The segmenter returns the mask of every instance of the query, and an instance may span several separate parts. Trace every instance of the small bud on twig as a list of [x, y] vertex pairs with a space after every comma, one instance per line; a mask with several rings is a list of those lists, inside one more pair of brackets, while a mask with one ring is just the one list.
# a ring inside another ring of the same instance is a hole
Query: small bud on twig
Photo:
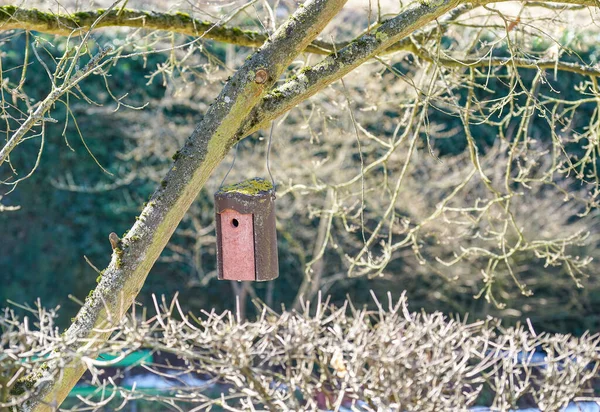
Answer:
[[120, 239], [118, 235], [114, 232], [111, 232], [109, 235], [109, 240], [111, 244], [112, 249], [114, 250], [118, 248], [120, 243]]

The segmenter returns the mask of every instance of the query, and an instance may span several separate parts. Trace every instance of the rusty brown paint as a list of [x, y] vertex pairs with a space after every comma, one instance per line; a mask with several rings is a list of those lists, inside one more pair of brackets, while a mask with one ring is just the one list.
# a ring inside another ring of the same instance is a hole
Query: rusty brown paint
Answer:
[[220, 213], [221, 227], [222, 272], [222, 278], [226, 280], [255, 281], [254, 235], [252, 214], [243, 214], [231, 209], [227, 209]]

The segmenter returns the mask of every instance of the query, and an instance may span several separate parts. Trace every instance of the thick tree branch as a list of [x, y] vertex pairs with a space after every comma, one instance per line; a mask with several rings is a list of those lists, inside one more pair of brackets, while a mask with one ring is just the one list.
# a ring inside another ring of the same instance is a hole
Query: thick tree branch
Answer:
[[[108, 326], [117, 322], [129, 308], [144, 283], [147, 275], [172, 235], [177, 226], [215, 168], [223, 159], [234, 142], [234, 136], [250, 111], [298, 54], [304, 50], [338, 12], [347, 0], [309, 0], [290, 17], [273, 35], [236, 73], [226, 85], [182, 149], [178, 152], [173, 166], [142, 212], [135, 224], [114, 250], [110, 264], [103, 274], [97, 287], [86, 301], [66, 334], [73, 351], [83, 347], [93, 347], [108, 338]], [[53, 380], [50, 372], [45, 372], [41, 381], [50, 380], [33, 400], [24, 406], [25, 410], [47, 411], [52, 410], [63, 401], [85, 370], [85, 364], [72, 360], [66, 367], [61, 378]], [[49, 371], [57, 366], [50, 364]]]
[[[23, 8], [12, 5], [0, 6], [0, 31], [19, 29], [68, 36], [74, 32], [88, 30], [96, 21], [95, 28], [120, 27], [140, 28], [173, 32], [191, 36], [202, 36], [207, 39], [253, 48], [261, 46], [266, 40], [267, 36], [259, 32], [251, 30], [245, 30], [235, 27], [222, 26], [215, 22], [197, 19], [186, 13], [168, 13], [128, 9], [109, 11], [103, 18], [101, 22], [97, 22], [98, 18], [107, 10], [101, 9], [75, 12], [70, 14], [60, 14], [42, 11], [34, 8]], [[304, 51], [317, 54], [328, 55], [347, 46], [350, 42], [346, 41], [332, 43], [321, 40], [313, 40]], [[562, 0], [546, 2], [529, 2], [528, 6], [539, 7], [560, 7], [560, 4], [570, 4], [578, 8], [600, 6], [599, 0]], [[502, 2], [511, 0], [479, 0], [463, 4], [460, 8], [456, 9], [457, 16], [474, 7], [496, 2]], [[387, 54], [405, 50], [411, 46], [407, 40], [390, 45], [386, 50], [381, 50], [378, 54]], [[423, 4], [435, 4], [435, 2], [423, 1]], [[448, 20], [453, 20], [451, 15]]]
[[435, 5], [422, 4], [417, 3], [375, 29], [357, 39], [344, 48], [329, 56], [314, 66], [307, 68], [294, 79], [290, 80], [267, 95], [260, 104], [252, 112], [238, 133], [240, 139], [266, 126], [268, 122], [278, 117], [317, 92], [345, 75], [371, 58], [381, 53], [390, 47], [400, 42], [409, 35], [459, 5], [460, 0], [444, 0]]
[[[94, 24], [94, 28], [123, 27], [167, 31], [192, 36], [201, 36], [206, 39], [253, 48], [260, 47], [267, 39], [266, 35], [256, 31], [224, 26], [214, 22], [196, 19], [185, 13], [167, 13], [127, 9], [111, 11], [105, 14], [101, 22], [96, 21], [106, 11], [102, 9], [75, 12], [70, 14], [59, 14], [9, 5], [0, 7], [0, 31], [15, 30], [30, 30], [43, 33], [67, 36], [71, 35], [75, 32], [89, 30]], [[320, 40], [313, 40], [304, 51], [317, 54], [328, 55], [347, 46], [350, 42], [346, 41], [333, 43]], [[393, 45], [387, 52], [391, 53], [403, 50], [410, 45], [407, 41]]]
[[[267, 40], [267, 36], [259, 32], [232, 27], [221, 26], [214, 22], [199, 20], [185, 13], [166, 13], [138, 10], [125, 9], [109, 11], [94, 28], [121, 27], [140, 28], [173, 32], [191, 36], [202, 36], [207, 39], [243, 46], [256, 48], [261, 46]], [[30, 30], [51, 34], [68, 36], [75, 32], [88, 30], [106, 10], [101, 9], [75, 12], [70, 14], [57, 14], [36, 9], [21, 8], [14, 6], [0, 6], [0, 31], [17, 29]], [[313, 53], [327, 55], [337, 47], [342, 48], [343, 44], [334, 45], [323, 41], [315, 40], [304, 50]]]
[[[174, 165], [155, 193], [132, 228], [114, 251], [110, 265], [104, 272], [98, 286], [83, 307], [66, 335], [75, 350], [83, 345], [92, 345], [107, 338], [106, 326], [117, 321], [128, 309], [141, 288], [148, 273], [186, 212], [215, 168], [237, 140], [260, 128], [292, 107], [345, 75], [372, 57], [377, 55], [460, 4], [462, 0], [446, 0], [418, 3], [334, 53], [263, 98], [265, 94], [295, 57], [305, 49], [342, 6], [346, 0], [310, 0], [291, 17], [244, 65], [226, 85], [182, 149], [176, 154]], [[74, 361], [65, 370], [63, 377], [57, 381], [51, 381], [40, 397], [25, 407], [30, 410], [48, 410], [62, 401], [84, 372], [86, 366]], [[587, 0], [583, 3], [597, 4]]]
[[[434, 6], [423, 3], [411, 6], [394, 18], [390, 19], [373, 31], [362, 36], [314, 66], [305, 68], [302, 73], [270, 92], [252, 112], [239, 133], [239, 137], [242, 138], [266, 126], [268, 122], [275, 119], [328, 85], [339, 79], [374, 56], [403, 49], [419, 55], [418, 51], [407, 36], [431, 22], [455, 7], [462, 1], [458, 0], [445, 0]], [[439, 62], [452, 67], [475, 65], [481, 67], [491, 64], [507, 64], [509, 59], [496, 58], [479, 61], [473, 59], [460, 62], [448, 59]], [[556, 67], [557, 62], [553, 60], [535, 60], [512, 58], [513, 62], [517, 67], [547, 69]], [[571, 63], [559, 62], [558, 69], [586, 75], [598, 76], [600, 69]], [[592, 5], [600, 4], [596, 1], [582, 1], [568, 0], [564, 3]], [[452, 12], [459, 14], [468, 10], [464, 4]], [[475, 4], [480, 5], [493, 2], [485, 0]]]
[[[166, 31], [192, 36], [201, 36], [207, 39], [242, 46], [254, 48], [259, 47], [266, 41], [267, 36], [257, 31], [245, 30], [235, 27], [222, 26], [214, 22], [198, 20], [185, 13], [167, 13], [127, 9], [111, 11], [105, 14], [101, 21], [97, 20], [106, 10], [101, 9], [75, 12], [70, 14], [59, 14], [43, 11], [33, 8], [22, 8], [10, 5], [0, 7], [0, 31], [13, 30], [30, 30], [44, 33], [68, 36], [78, 31], [89, 30], [92, 25], [96, 28], [118, 27], [141, 28]], [[321, 40], [313, 40], [304, 51], [317, 54], [328, 55], [347, 46], [351, 42], [345, 41], [332, 43]], [[407, 39], [391, 46], [381, 54], [393, 53], [410, 48], [411, 44]], [[466, 4], [456, 10], [458, 16], [473, 7]], [[453, 20], [455, 16], [449, 16], [449, 20]]]

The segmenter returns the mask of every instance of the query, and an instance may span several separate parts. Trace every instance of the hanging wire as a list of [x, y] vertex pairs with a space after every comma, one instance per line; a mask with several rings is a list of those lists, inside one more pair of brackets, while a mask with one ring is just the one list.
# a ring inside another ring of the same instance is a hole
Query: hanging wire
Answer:
[[367, 242], [365, 232], [365, 222], [364, 218], [365, 200], [365, 191], [364, 168], [364, 159], [362, 151], [362, 147], [358, 130], [357, 123], [352, 110], [350, 96], [347, 89], [343, 79], [340, 79], [347, 102], [349, 112], [352, 122], [355, 133], [356, 140], [360, 159], [361, 183], [361, 207], [360, 214], [361, 228], [361, 232], [364, 244], [367, 245]]
[[[273, 187], [275, 187], [275, 181], [272, 174], [270, 167], [270, 155], [272, 144], [272, 138], [274, 127], [274, 120], [271, 125], [269, 136], [267, 144], [266, 163], [267, 170], [269, 174]], [[219, 189], [223, 187], [224, 183], [234, 166], [236, 161], [238, 149], [240, 143], [239, 142], [235, 145], [234, 152], [234, 156], [231, 164], [219, 187]]]
[[[364, 172], [365, 167], [360, 138], [356, 120], [352, 109], [350, 96], [342, 77], [340, 79], [343, 89], [343, 93], [347, 101], [347, 105], [354, 129], [360, 160], [361, 182], [361, 207], [360, 211], [361, 233], [364, 245], [367, 246], [367, 242], [365, 232], [365, 221], [364, 217], [365, 201], [365, 176]], [[335, 47], [335, 42], [333, 36], [330, 36], [332, 43], [334, 46], [334, 53], [337, 59], [337, 50]]]
[[271, 179], [272, 184], [274, 189], [275, 187], [275, 183], [270, 167], [270, 155], [272, 143], [272, 138], [274, 127], [274, 121], [272, 121], [271, 126], [268, 142], [266, 157], [266, 162], [267, 170]]
[[219, 187], [220, 188], [222, 188], [225, 181], [229, 174], [233, 168], [234, 167], [237, 156], [237, 153], [240, 142], [235, 145], [234, 152], [234, 156], [231, 164]]

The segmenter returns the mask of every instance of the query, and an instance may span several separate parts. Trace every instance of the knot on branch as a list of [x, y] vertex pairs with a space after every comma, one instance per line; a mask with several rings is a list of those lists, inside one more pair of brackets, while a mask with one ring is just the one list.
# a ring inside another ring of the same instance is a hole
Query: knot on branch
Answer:
[[256, 84], [263, 84], [267, 81], [269, 76], [267, 71], [264, 69], [260, 69], [256, 72], [254, 80]]

